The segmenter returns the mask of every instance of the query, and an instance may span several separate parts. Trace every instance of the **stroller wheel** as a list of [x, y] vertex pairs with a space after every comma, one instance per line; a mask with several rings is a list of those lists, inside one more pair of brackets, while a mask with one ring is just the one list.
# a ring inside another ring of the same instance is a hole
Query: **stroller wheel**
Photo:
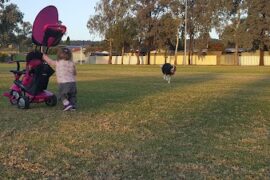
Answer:
[[17, 104], [18, 108], [23, 109], [28, 109], [30, 104], [29, 99], [27, 96], [23, 96], [19, 98]]
[[54, 95], [50, 97], [45, 101], [46, 105], [51, 106], [55, 106], [57, 103], [57, 97]]
[[9, 99], [11, 104], [14, 105], [16, 105], [18, 102], [19, 96], [20, 98], [20, 93], [16, 91], [12, 90], [11, 89], [10, 95], [11, 95], [10, 99]]

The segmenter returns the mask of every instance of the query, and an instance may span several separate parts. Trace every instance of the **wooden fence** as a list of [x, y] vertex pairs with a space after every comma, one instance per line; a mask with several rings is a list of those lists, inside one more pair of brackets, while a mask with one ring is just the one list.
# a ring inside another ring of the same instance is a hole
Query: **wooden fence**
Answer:
[[[234, 60], [235, 56], [232, 54], [226, 54], [222, 55], [217, 53], [218, 54], [198, 55], [193, 55], [190, 60], [190, 64], [193, 65], [234, 65]], [[238, 64], [242, 66], [258, 66], [259, 64], [259, 57], [258, 53], [242, 53], [242, 54], [238, 56]], [[175, 56], [166, 56], [159, 54], [151, 54], [150, 62], [149, 64], [154, 65], [160, 65], [165, 63], [165, 62], [169, 63], [174, 64], [175, 60]], [[122, 60], [122, 56], [113, 56], [112, 59], [112, 64], [116, 64], [135, 65], [137, 64], [138, 60], [137, 56], [133, 55], [125, 55], [123, 58], [123, 63]], [[86, 58], [85, 63], [94, 64], [108, 64], [109, 56], [90, 56]], [[177, 57], [177, 64], [180, 65], [188, 64], [188, 57], [187, 55], [185, 62], [184, 59], [185, 59], [183, 54], [179, 54]], [[264, 64], [266, 65], [270, 65], [270, 54], [266, 51], [264, 58]], [[139, 59], [140, 64], [148, 64], [148, 63], [147, 60], [147, 56], [140, 56]]]

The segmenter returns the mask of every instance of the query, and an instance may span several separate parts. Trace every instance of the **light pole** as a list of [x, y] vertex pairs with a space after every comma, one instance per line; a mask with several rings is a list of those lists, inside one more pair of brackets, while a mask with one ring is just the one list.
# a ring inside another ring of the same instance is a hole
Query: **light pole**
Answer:
[[186, 38], [187, 34], [187, 1], [189, 0], [185, 0], [185, 26], [184, 39], [185, 37], [184, 46], [184, 65], [186, 65], [186, 61], [187, 47], [187, 36]]

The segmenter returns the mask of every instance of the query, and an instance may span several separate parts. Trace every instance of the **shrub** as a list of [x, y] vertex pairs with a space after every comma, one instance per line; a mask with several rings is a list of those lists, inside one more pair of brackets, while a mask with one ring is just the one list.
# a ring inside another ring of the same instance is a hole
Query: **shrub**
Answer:
[[10, 57], [6, 54], [0, 53], [0, 63], [2, 63], [8, 61], [8, 57]]

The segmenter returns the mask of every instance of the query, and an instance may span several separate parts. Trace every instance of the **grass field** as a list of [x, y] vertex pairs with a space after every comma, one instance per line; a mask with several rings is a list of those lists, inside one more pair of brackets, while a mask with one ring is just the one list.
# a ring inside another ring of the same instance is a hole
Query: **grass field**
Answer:
[[[0, 96], [0, 177], [8, 179], [12, 178], [33, 179], [45, 178], [76, 179], [269, 179], [270, 145], [269, 140], [270, 110], [270, 67], [217, 67], [179, 66], [171, 84], [167, 84], [162, 78], [159, 66], [84, 65], [78, 65], [78, 101], [79, 109], [75, 112], [61, 112], [61, 104], [52, 108], [42, 104], [31, 104], [31, 108], [27, 110], [21, 110], [10, 105], [6, 98]], [[12, 74], [8, 72], [15, 64], [4, 65], [0, 64], [0, 90], [1, 94], [9, 88], [13, 79]], [[57, 88], [55, 77], [50, 79], [49, 90], [56, 92]]]

